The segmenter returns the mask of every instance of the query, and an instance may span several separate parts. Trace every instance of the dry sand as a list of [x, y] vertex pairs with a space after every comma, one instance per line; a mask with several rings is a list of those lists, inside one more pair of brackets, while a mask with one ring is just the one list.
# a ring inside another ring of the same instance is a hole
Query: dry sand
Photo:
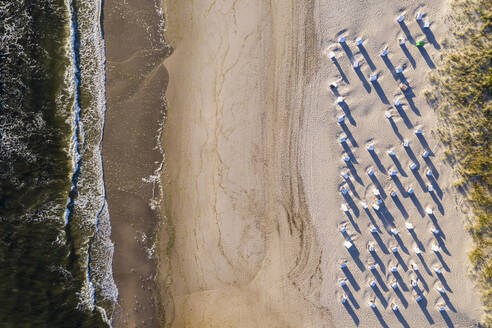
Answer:
[[[167, 38], [176, 51], [165, 63], [171, 77], [167, 93], [169, 113], [164, 137], [166, 168], [163, 177], [165, 196], [164, 213], [166, 228], [162, 230], [160, 279], [166, 327], [352, 327], [447, 326], [470, 327], [479, 320], [482, 313], [477, 292], [467, 274], [467, 251], [470, 241], [463, 227], [463, 217], [458, 208], [450, 168], [442, 164], [440, 147], [432, 132], [437, 116], [423, 100], [426, 73], [431, 69], [439, 54], [439, 44], [427, 44], [422, 52], [410, 44], [406, 55], [396, 40], [406, 33], [395, 19], [403, 11], [410, 38], [420, 39], [426, 36], [413, 17], [419, 9], [431, 23], [432, 34], [439, 43], [446, 31], [444, 16], [448, 4], [441, 0], [428, 1], [422, 8], [417, 1], [394, 2], [380, 1], [188, 1], [168, 0], [167, 5]], [[345, 97], [347, 143], [354, 157], [349, 184], [339, 174], [347, 167], [341, 158], [345, 148], [337, 141], [343, 131], [336, 118], [343, 113], [329, 87], [331, 81], [337, 81], [339, 93]], [[386, 196], [380, 212], [369, 209], [370, 216], [360, 206], [362, 200], [372, 205], [374, 183], [365, 172], [373, 167]], [[428, 206], [434, 209], [435, 219], [443, 233], [442, 261], [430, 250], [435, 238], [430, 231], [432, 219], [421, 211]], [[417, 276], [409, 267], [414, 261], [420, 268], [419, 288], [425, 297], [423, 309], [416, 303], [409, 280]], [[403, 74], [411, 89], [403, 97], [391, 69], [406, 64]], [[435, 196], [423, 191], [420, 184], [427, 181], [424, 171], [430, 165], [437, 180]], [[423, 145], [412, 131], [421, 127], [432, 154], [429, 164], [421, 158]], [[409, 140], [412, 151], [420, 165], [417, 176], [408, 168], [411, 158], [400, 144], [404, 138]], [[376, 260], [366, 249], [370, 242], [375, 244], [378, 262], [376, 279], [367, 266]], [[390, 285], [396, 276], [389, 269], [398, 266], [399, 287], [396, 293]], [[381, 168], [370, 155], [364, 146], [373, 142]], [[369, 231], [370, 224], [378, 225], [381, 245]], [[370, 62], [354, 43], [360, 35]], [[405, 191], [410, 185], [415, 189], [417, 207]], [[443, 267], [444, 283], [431, 270], [435, 266]], [[389, 52], [387, 64], [378, 54], [387, 44]], [[376, 280], [383, 300], [369, 286], [370, 280]], [[353, 58], [361, 62], [359, 76], [350, 65]], [[416, 239], [404, 228], [407, 221], [414, 224]], [[367, 81], [372, 70], [379, 75], [377, 85]], [[354, 243], [350, 253], [342, 246], [346, 237]], [[337, 41], [342, 34], [347, 37], [347, 49], [343, 49]], [[393, 167], [399, 171], [396, 183], [387, 174]], [[394, 162], [385, 152], [393, 147], [399, 162]], [[341, 203], [352, 205], [348, 216], [340, 210]], [[339, 191], [345, 185], [349, 190], [349, 200], [345, 200]], [[446, 300], [435, 290], [435, 286], [447, 288]], [[398, 244], [401, 263], [389, 250]], [[422, 262], [413, 250], [418, 244], [423, 250]], [[401, 243], [389, 232], [394, 226], [398, 229]], [[389, 194], [393, 189], [398, 193], [399, 207]], [[396, 97], [401, 97], [401, 109], [391, 106]], [[437, 306], [446, 303], [446, 314], [438, 313]], [[348, 235], [344, 237], [339, 231], [340, 225], [346, 225]], [[383, 115], [391, 109], [393, 126]], [[400, 311], [396, 315], [391, 309], [391, 303], [398, 304]], [[335, 65], [327, 56], [333, 50], [337, 59]], [[377, 314], [367, 303], [375, 298]], [[342, 294], [348, 295], [347, 306], [341, 305]], [[338, 284], [348, 277], [346, 291]], [[347, 261], [348, 271], [342, 271], [339, 265]]]

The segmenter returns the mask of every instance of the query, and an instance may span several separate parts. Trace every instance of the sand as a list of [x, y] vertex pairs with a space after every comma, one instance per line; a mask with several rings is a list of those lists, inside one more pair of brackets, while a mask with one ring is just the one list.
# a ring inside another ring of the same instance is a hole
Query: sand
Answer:
[[159, 147], [159, 136], [164, 117], [164, 94], [168, 79], [168, 75], [162, 63], [169, 51], [163, 40], [163, 27], [159, 13], [152, 1], [126, 0], [104, 1], [104, 25], [107, 59], [107, 111], [103, 145], [103, 161], [107, 198], [112, 226], [112, 239], [115, 245], [113, 268], [115, 281], [120, 292], [113, 322], [113, 327], [159, 327], [160, 318], [159, 305], [159, 292], [155, 283], [158, 263], [154, 245], [158, 227], [161, 218], [157, 207], [160, 197], [158, 179], [152, 179], [153, 175], [158, 177], [163, 157]]
[[[162, 178], [165, 194], [162, 210], [165, 225], [161, 237], [160, 287], [166, 327], [396, 327], [402, 326], [469, 327], [477, 323], [482, 313], [478, 294], [468, 273], [467, 251], [471, 243], [463, 227], [464, 216], [460, 211], [461, 200], [453, 188], [452, 169], [442, 162], [442, 150], [433, 132], [438, 117], [423, 100], [426, 77], [437, 61], [441, 41], [447, 30], [444, 17], [449, 3], [442, 0], [433, 0], [420, 7], [418, 2], [348, 1], [184, 1], [170, 0], [166, 2], [167, 38], [176, 51], [165, 62], [170, 78], [167, 91], [168, 115], [163, 141], [166, 152], [166, 165]], [[428, 44], [420, 51], [409, 43], [406, 53], [397, 43], [400, 36], [418, 40], [426, 36], [414, 18], [418, 9], [426, 14], [424, 20], [431, 22]], [[380, 186], [384, 201], [380, 211], [364, 210], [359, 202], [375, 203], [373, 189]], [[406, 65], [402, 76], [410, 88], [404, 95], [398, 87], [402, 77], [391, 73], [399, 65]], [[432, 169], [436, 192], [423, 192], [429, 178], [424, 174], [428, 166]], [[416, 278], [424, 301], [418, 304], [410, 283]], [[333, 80], [338, 84], [337, 92], [346, 99], [342, 107], [336, 104], [337, 95], [328, 86]], [[418, 173], [414, 175], [409, 168], [411, 160], [420, 163]], [[343, 132], [348, 136], [346, 151], [338, 140]], [[354, 44], [357, 37], [364, 38], [364, 52]], [[438, 257], [430, 248], [439, 241], [442, 248]], [[375, 243], [377, 258], [366, 251], [370, 243]], [[370, 179], [365, 171], [373, 167], [378, 182]], [[395, 21], [400, 12], [407, 17], [402, 27]], [[374, 144], [376, 161], [366, 149], [366, 144]], [[441, 237], [436, 239], [430, 230], [437, 223]], [[352, 163], [348, 168], [342, 157], [348, 150]], [[424, 146], [432, 153], [428, 160], [421, 158]], [[378, 74], [378, 83], [369, 83], [370, 72]], [[385, 62], [379, 54], [386, 45], [389, 53]], [[410, 140], [410, 153], [401, 146], [403, 139]], [[369, 232], [370, 225], [378, 226], [378, 238]], [[413, 237], [404, 226], [411, 221], [415, 232]], [[342, 47], [336, 40], [345, 35], [347, 48]], [[349, 183], [339, 175], [344, 169], [349, 173]], [[435, 266], [443, 270], [442, 281], [433, 270]], [[345, 111], [344, 128], [336, 119]], [[339, 192], [345, 186], [349, 191], [346, 200]], [[356, 72], [350, 63], [359, 60], [361, 65]], [[417, 127], [424, 131], [420, 140], [414, 133]], [[389, 178], [388, 171], [398, 171], [397, 179]], [[385, 152], [394, 148], [396, 162]], [[344, 240], [351, 240], [350, 253], [343, 245]], [[421, 259], [414, 252], [415, 245], [422, 249]], [[410, 187], [415, 189], [414, 199], [405, 191]], [[434, 216], [425, 214], [425, 207], [433, 208]], [[396, 291], [390, 286], [395, 279], [400, 283]], [[368, 285], [375, 279], [379, 293]], [[344, 202], [350, 209], [347, 214], [340, 209]], [[418, 274], [411, 269], [412, 262], [419, 265]], [[392, 227], [399, 231], [398, 238], [390, 234]], [[376, 275], [367, 267], [376, 262]], [[396, 98], [401, 98], [401, 106], [392, 106]], [[388, 109], [392, 115], [391, 121], [383, 116]], [[346, 236], [339, 232], [341, 226], [347, 226]], [[444, 298], [435, 288], [446, 288]], [[327, 56], [335, 51], [336, 64]], [[392, 266], [397, 266], [398, 276], [390, 272]], [[347, 263], [347, 270], [340, 270], [340, 263]], [[399, 246], [397, 257], [390, 249]], [[340, 302], [344, 294], [348, 299], [345, 305]], [[391, 307], [396, 304], [400, 307], [396, 314]], [[367, 304], [374, 300], [376, 311]], [[348, 282], [345, 288], [340, 287], [341, 280]], [[445, 305], [445, 311], [441, 313], [436, 308]], [[396, 190], [397, 199], [389, 195]]]

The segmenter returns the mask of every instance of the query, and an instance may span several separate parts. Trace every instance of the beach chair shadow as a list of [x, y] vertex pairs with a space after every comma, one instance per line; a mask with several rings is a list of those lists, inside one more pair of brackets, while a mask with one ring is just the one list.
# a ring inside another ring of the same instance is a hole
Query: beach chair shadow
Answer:
[[357, 147], [358, 145], [358, 144], [353, 136], [353, 135], [347, 125], [343, 122], [340, 125], [343, 131], [347, 137], [347, 138], [351, 143], [353, 147]]
[[372, 80], [372, 84], [374, 89], [378, 95], [383, 104], [389, 104], [389, 101], [383, 90], [381, 86], [377, 80], [373, 81]]
[[345, 302], [344, 305], [345, 308], [348, 313], [351, 317], [357, 327], [359, 325], [360, 321], [354, 310], [352, 308], [348, 302]]
[[350, 301], [356, 309], [359, 309], [360, 307], [352, 292], [348, 286], [349, 285], [346, 285], [342, 287], [345, 293]]
[[390, 156], [397, 169], [403, 177], [407, 177], [407, 175], [400, 162], [397, 156], [396, 155], [394, 156]]
[[392, 117], [388, 119], [393, 130], [398, 139], [401, 141], [403, 140], [403, 136], [401, 135], [397, 126]]
[[354, 289], [356, 291], [360, 290], [360, 286], [358, 284], [353, 275], [348, 268], [349, 267], [345, 267], [341, 269], [344, 273], [347, 279]]
[[417, 210], [421, 216], [421, 217], [425, 217], [425, 211], [423, 207], [418, 199], [415, 194], [415, 193], [411, 194], [410, 193], [410, 198], [412, 201], [412, 202], [417, 209]]
[[338, 70], [343, 81], [347, 83], [347, 84], [351, 84], [350, 83], [348, 79], [343, 70], [338, 62], [338, 60], [336, 58], [332, 59], [332, 60], [334, 64]]
[[398, 196], [394, 196], [396, 197], [392, 197], [393, 201], [401, 213], [404, 218], [407, 219], [409, 217], [408, 213], [405, 208], [401, 201], [400, 200]]
[[385, 297], [377, 285], [373, 286], [375, 287], [371, 287], [376, 296], [377, 297], [378, 297], [381, 303], [384, 308], [387, 308], [388, 304], [386, 299], [385, 298]]
[[371, 91], [371, 87], [365, 76], [362, 72], [359, 67], [354, 69], [357, 75], [361, 81], [365, 89], [369, 94]]
[[394, 107], [397, 109], [398, 113], [402, 119], [408, 129], [414, 128], [412, 123], [408, 117], [402, 105], [399, 105]]
[[402, 314], [399, 310], [395, 310], [397, 311], [392, 311], [396, 314], [395, 315], [400, 322], [404, 328], [410, 328], [409, 324], [408, 323], [405, 319]]
[[435, 65], [430, 56], [426, 50], [422, 45], [421, 47], [417, 47], [422, 56], [426, 62], [430, 69], [435, 69], [436, 66]]
[[363, 44], [361, 44], [360, 46], [359, 44], [359, 49], [365, 60], [369, 66], [372, 72], [373, 71], [376, 69], [376, 68], [370, 57], [367, 52]]
[[374, 150], [369, 150], [369, 152], [378, 169], [383, 173], [386, 173], [386, 170], [382, 164], [377, 154]]
[[434, 323], [434, 321], [432, 317], [427, 309], [427, 300], [424, 298], [422, 298], [422, 299], [418, 304], [420, 308], [430, 325], [433, 325]]
[[438, 50], [442, 48], [441, 47], [437, 41], [430, 27], [426, 28], [422, 25], [424, 24], [419, 23], [419, 25], [422, 31], [425, 35], [428, 42], [434, 46], [434, 48]]
[[414, 68], [416, 68], [416, 62], [414, 58], [409, 51], [408, 47], [404, 44], [400, 46], [403, 52], [408, 59], [410, 63], [410, 65]]
[[362, 272], [366, 271], [365, 267], [360, 258], [360, 253], [354, 244], [348, 251], [354, 261], [354, 262], [360, 270]]
[[401, 28], [404, 33], [407, 40], [411, 43], [415, 43], [415, 40], [411, 34], [407, 26], [406, 25], [405, 21], [401, 21], [403, 22], [399, 22], [399, 24]]
[[381, 326], [381, 327], [385, 328], [389, 328], [389, 327], [384, 320], [382, 315], [378, 308], [376, 307], [372, 308], [372, 309], [378, 320]]
[[347, 103], [345, 102], [343, 102], [338, 105], [342, 108], [342, 109], [345, 114], [346, 118], [348, 119], [350, 124], [353, 126], [357, 126], [356, 122], [352, 115], [349, 107]]
[[455, 327], [451, 319], [447, 313], [446, 311], [440, 311], [442, 317], [446, 324], [448, 328], [453, 328]]

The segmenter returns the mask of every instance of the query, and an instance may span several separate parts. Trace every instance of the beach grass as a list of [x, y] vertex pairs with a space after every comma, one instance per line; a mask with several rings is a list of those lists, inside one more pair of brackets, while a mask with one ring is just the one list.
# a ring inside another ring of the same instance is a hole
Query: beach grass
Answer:
[[438, 132], [442, 141], [447, 147], [445, 154], [446, 158], [455, 169], [460, 179], [455, 186], [466, 196], [470, 211], [467, 229], [471, 234], [474, 244], [469, 256], [482, 295], [485, 312], [484, 326], [492, 327], [492, 197], [491, 193], [492, 181], [492, 148], [490, 131], [492, 124], [492, 105], [491, 101], [492, 81], [492, 51], [491, 42], [492, 20], [492, 0], [455, 0], [452, 4], [452, 38], [444, 42], [445, 49], [441, 58], [441, 65], [431, 76], [432, 89], [424, 93], [428, 102], [439, 111], [440, 118]]

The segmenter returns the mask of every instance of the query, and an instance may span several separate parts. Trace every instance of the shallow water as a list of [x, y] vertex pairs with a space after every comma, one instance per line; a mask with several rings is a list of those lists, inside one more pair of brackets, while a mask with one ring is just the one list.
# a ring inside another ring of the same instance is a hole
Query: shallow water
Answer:
[[57, 327], [108, 327], [117, 296], [111, 269], [113, 246], [109, 238], [110, 232], [109, 216], [105, 198], [100, 149], [105, 111], [104, 43], [100, 23], [101, 1], [44, 0], [35, 2], [25, 1], [0, 1], [0, 114], [0, 322], [2, 327], [16, 327], [30, 325]]

